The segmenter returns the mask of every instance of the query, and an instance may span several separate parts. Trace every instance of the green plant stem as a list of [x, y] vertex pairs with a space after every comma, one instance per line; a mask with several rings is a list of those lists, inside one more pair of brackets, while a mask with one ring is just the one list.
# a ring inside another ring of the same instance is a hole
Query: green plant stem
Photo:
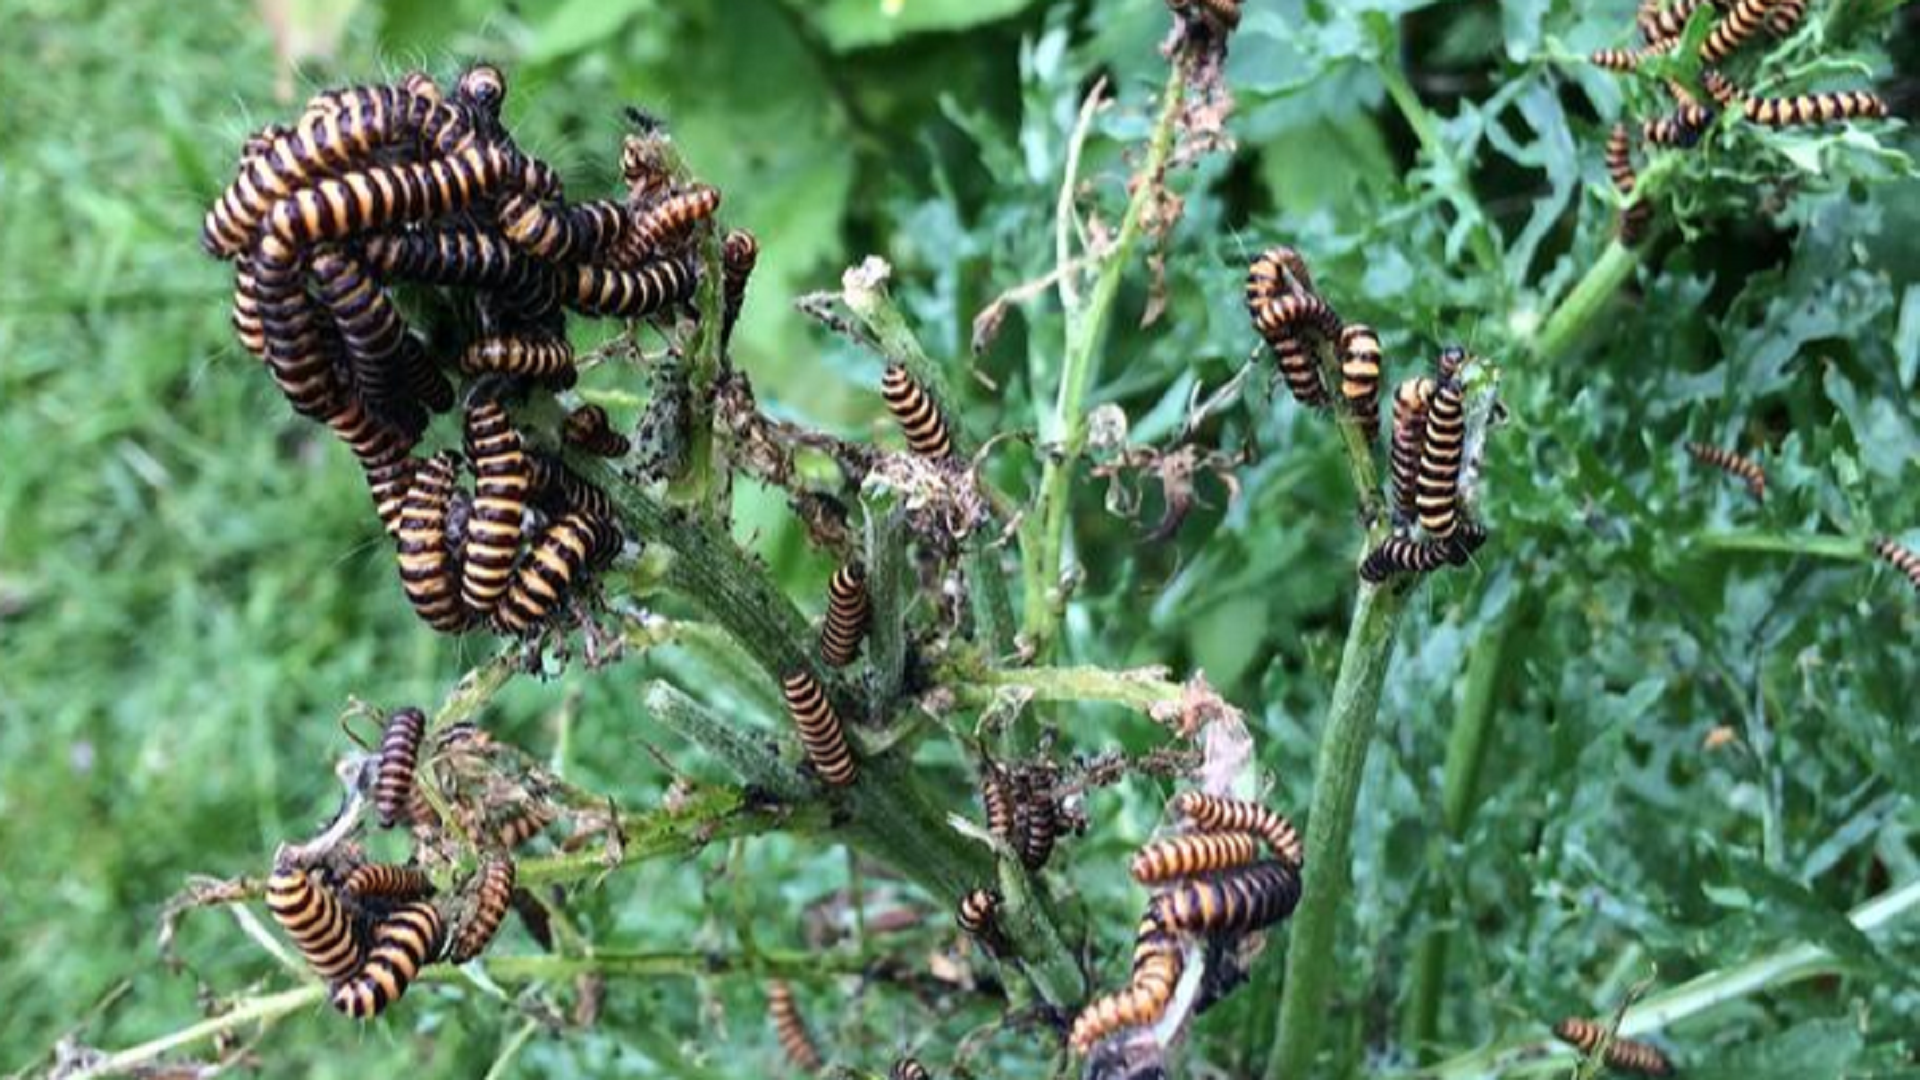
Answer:
[[661, 810], [620, 819], [621, 840], [616, 853], [598, 847], [519, 861], [516, 878], [522, 886], [579, 881], [599, 877], [615, 869], [643, 861], [692, 855], [713, 843], [777, 831], [801, 835], [824, 832], [828, 821], [825, 807], [809, 805], [765, 805], [749, 801], [746, 791], [738, 788], [707, 788], [673, 811]]
[[[1449, 736], [1442, 783], [1442, 819], [1445, 843], [1458, 842], [1464, 835], [1479, 804], [1480, 781], [1493, 728], [1494, 708], [1505, 673], [1507, 645], [1523, 602], [1516, 596], [1478, 637], [1468, 662], [1459, 709]], [[1418, 943], [1414, 958], [1405, 1041], [1420, 1054], [1428, 1054], [1438, 1035], [1438, 1022], [1453, 934], [1447, 926], [1454, 903], [1442, 872], [1446, 863], [1444, 843], [1435, 845], [1429, 859], [1429, 880], [1436, 895], [1434, 916], [1436, 924]]]
[[1601, 255], [1547, 318], [1533, 341], [1532, 359], [1543, 366], [1562, 357], [1576, 345], [1601, 312], [1629, 279], [1648, 241], [1630, 248], [1615, 240], [1608, 244]]
[[1153, 668], [1115, 671], [1089, 666], [1067, 667], [997, 668], [956, 662], [940, 670], [940, 680], [952, 689], [961, 704], [984, 707], [994, 701], [996, 689], [1017, 688], [1028, 691], [1036, 702], [1104, 701], [1147, 711], [1158, 705], [1179, 703], [1186, 692], [1186, 686], [1166, 680], [1163, 669]]
[[1038, 656], [1046, 656], [1057, 634], [1062, 604], [1059, 589], [1071, 500], [1071, 483], [1078, 458], [1084, 449], [1087, 428], [1086, 399], [1096, 377], [1108, 323], [1119, 288], [1142, 234], [1146, 209], [1157, 197], [1161, 178], [1174, 144], [1175, 126], [1184, 97], [1185, 71], [1175, 62], [1162, 92], [1161, 107], [1149, 140], [1147, 155], [1112, 247], [1105, 255], [1083, 308], [1065, 313], [1066, 337], [1052, 432], [1059, 444], [1043, 468], [1038, 505], [1034, 514], [1038, 532], [1023, 530], [1025, 593], [1023, 630]]
[[1858, 538], [1804, 533], [1785, 533], [1755, 530], [1737, 530], [1698, 534], [1687, 541], [1688, 546], [1695, 549], [1714, 551], [1799, 555], [1849, 561], [1869, 560], [1875, 557], [1869, 543]]
[[[531, 955], [486, 959], [478, 964], [494, 982], [513, 984], [564, 980], [595, 973], [610, 978], [704, 978], [728, 976], [814, 980], [866, 971], [871, 957], [831, 951], [790, 953], [759, 951], [749, 958], [736, 954], [704, 952], [607, 952], [577, 956]], [[327, 986], [317, 981], [279, 992], [244, 999], [222, 1014], [161, 1037], [111, 1054], [70, 1076], [68, 1080], [87, 1080], [133, 1073], [166, 1053], [257, 1024], [268, 1025], [293, 1013], [320, 1005], [326, 998]], [[422, 983], [456, 982], [467, 978], [459, 968], [441, 964], [426, 968], [419, 976]]]
[[1265, 1073], [1269, 1080], [1304, 1077], [1315, 1055], [1337, 971], [1332, 954], [1350, 886], [1351, 833], [1358, 792], [1373, 737], [1381, 689], [1390, 666], [1396, 632], [1414, 582], [1403, 581], [1380, 587], [1361, 585], [1318, 754], [1306, 843], [1308, 855], [1302, 899], [1293, 917], [1277, 1039]]
[[[1625, 1013], [1618, 1034], [1630, 1038], [1646, 1035], [1734, 1000], [1810, 978], [1840, 972], [1844, 966], [1832, 952], [1812, 943], [1790, 945], [1747, 962], [1704, 974], [1632, 1006]], [[1431, 1080], [1468, 1080], [1495, 1075], [1516, 1076], [1564, 1069], [1572, 1050], [1550, 1038], [1524, 1036], [1470, 1052], [1410, 1074]], [[1853, 909], [1848, 917], [1856, 928], [1871, 937], [1920, 911], [1920, 879], [1912, 880]]]

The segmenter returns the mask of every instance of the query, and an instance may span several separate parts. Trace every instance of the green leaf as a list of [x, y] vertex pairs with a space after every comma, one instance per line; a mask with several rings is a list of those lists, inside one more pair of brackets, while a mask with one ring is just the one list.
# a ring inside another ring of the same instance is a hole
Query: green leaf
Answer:
[[917, 33], [958, 30], [1008, 17], [1029, 7], [1034, 0], [828, 0], [810, 16], [836, 51], [883, 45]]
[[658, 0], [566, 0], [535, 24], [532, 42], [524, 57], [534, 64], [548, 63], [614, 37], [632, 20], [657, 9]]

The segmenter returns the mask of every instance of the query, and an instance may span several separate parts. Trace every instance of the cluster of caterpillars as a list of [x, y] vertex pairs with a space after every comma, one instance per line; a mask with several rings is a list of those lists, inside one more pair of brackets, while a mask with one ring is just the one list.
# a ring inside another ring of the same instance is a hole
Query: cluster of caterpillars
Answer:
[[[1704, 9], [1714, 20], [1697, 53], [1702, 68], [1700, 85], [1711, 105], [1678, 78], [1665, 79], [1665, 88], [1674, 105], [1673, 111], [1641, 122], [1638, 140], [1646, 146], [1690, 150], [1715, 123], [1723, 110], [1757, 125], [1773, 128], [1830, 124], [1859, 119], [1879, 119], [1888, 116], [1886, 101], [1871, 92], [1852, 90], [1765, 97], [1749, 94], [1721, 69], [1763, 34], [1780, 40], [1793, 33], [1807, 15], [1807, 0], [1643, 0], [1637, 20], [1642, 42], [1638, 47], [1600, 49], [1589, 56], [1593, 64], [1621, 74], [1638, 71], [1646, 60], [1675, 53], [1684, 43], [1689, 22]], [[1634, 129], [1624, 120], [1611, 128], [1604, 152], [1608, 176], [1623, 200], [1632, 200], [1639, 180], [1634, 160]], [[1642, 199], [1624, 203], [1619, 225], [1620, 241], [1631, 246], [1645, 237], [1652, 220], [1653, 209]]]
[[[558, 449], [618, 458], [632, 449], [601, 409], [583, 405], [550, 434], [517, 428], [506, 405], [535, 387], [565, 392], [577, 377], [567, 315], [668, 320], [686, 311], [702, 270], [695, 249], [720, 205], [718, 190], [676, 177], [658, 127], [647, 121], [622, 149], [625, 197], [568, 204], [558, 172], [518, 147], [500, 119], [507, 86], [500, 70], [482, 63], [464, 71], [451, 95], [423, 72], [392, 83], [347, 87], [316, 94], [292, 126], [271, 125], [246, 140], [234, 179], [205, 216], [202, 246], [235, 266], [233, 325], [243, 346], [260, 359], [297, 414], [325, 425], [345, 441], [365, 471], [377, 513], [396, 546], [403, 587], [420, 618], [439, 631], [456, 633], [484, 626], [505, 634], [530, 633], [552, 618], [590, 574], [618, 556], [625, 543], [606, 495], [560, 463]], [[724, 336], [732, 330], [759, 247], [751, 234], [735, 230], [722, 241]], [[393, 291], [398, 285], [436, 292], [457, 315], [425, 334], [410, 323]], [[464, 413], [462, 449], [421, 450], [433, 415], [457, 408]]]
[[1131, 867], [1135, 880], [1155, 890], [1139, 925], [1128, 983], [1121, 989], [1091, 1001], [1075, 1019], [1068, 1043], [1077, 1054], [1091, 1054], [1101, 1042], [1130, 1031], [1158, 1024], [1165, 1015], [1184, 974], [1189, 945], [1224, 946], [1289, 918], [1299, 900], [1305, 853], [1299, 834], [1287, 819], [1264, 805], [1188, 790], [1177, 795], [1169, 806], [1184, 830], [1149, 843], [1136, 854]]
[[[359, 1020], [375, 1017], [404, 995], [424, 967], [441, 960], [460, 965], [480, 956], [495, 937], [514, 903], [516, 870], [512, 852], [542, 830], [551, 819], [545, 811], [521, 807], [469, 834], [483, 847], [477, 863], [447, 895], [439, 894], [429, 873], [419, 865], [366, 862], [355, 848], [334, 848], [313, 856], [300, 849], [283, 849], [268, 880], [265, 899], [271, 913], [318, 976], [330, 984], [329, 1000], [337, 1010]], [[428, 728], [422, 712], [405, 707], [388, 716], [371, 772], [371, 798], [382, 827], [410, 824], [420, 834], [438, 830], [441, 821], [414, 780]], [[436, 754], [485, 753], [491, 740], [473, 725], [453, 725], [435, 736]]]
[[[1469, 514], [1462, 493], [1462, 476], [1468, 465], [1465, 373], [1474, 358], [1463, 349], [1449, 346], [1436, 358], [1433, 376], [1404, 380], [1394, 393], [1389, 442], [1395, 532], [1366, 554], [1359, 571], [1364, 580], [1378, 584], [1397, 574], [1423, 574], [1451, 565], [1462, 565], [1486, 539], [1485, 529]], [[1330, 408], [1334, 399], [1320, 354], [1327, 351], [1337, 362], [1339, 407], [1353, 419], [1370, 443], [1377, 437], [1384, 362], [1378, 334], [1365, 324], [1346, 323], [1316, 291], [1304, 260], [1291, 248], [1277, 246], [1262, 253], [1250, 265], [1245, 296], [1252, 324], [1275, 356], [1282, 377], [1295, 399], [1311, 408]]]

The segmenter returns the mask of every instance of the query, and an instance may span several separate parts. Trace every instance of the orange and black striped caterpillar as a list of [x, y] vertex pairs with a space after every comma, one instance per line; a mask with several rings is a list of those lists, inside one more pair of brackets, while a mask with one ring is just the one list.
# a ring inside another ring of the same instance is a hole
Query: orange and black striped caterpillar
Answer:
[[1349, 409], [1371, 438], [1378, 429], [1379, 393], [1382, 369], [1382, 355], [1379, 340], [1372, 328], [1355, 322], [1343, 328], [1339, 341], [1341, 373], [1341, 394]]
[[449, 507], [459, 469], [459, 458], [444, 451], [419, 464], [412, 473], [410, 485], [401, 506], [395, 551], [403, 589], [418, 616], [432, 628], [443, 633], [458, 633], [468, 626], [470, 613], [462, 599], [458, 577], [459, 564], [448, 536]]
[[293, 941], [311, 968], [323, 979], [331, 982], [343, 979], [360, 969], [366, 952], [352, 917], [336, 895], [328, 888], [315, 881], [313, 871], [280, 864], [267, 881], [266, 902], [272, 916]]
[[1773, 128], [1829, 124], [1858, 119], [1883, 119], [1889, 114], [1885, 99], [1866, 91], [1841, 91], [1773, 97], [1756, 97], [1747, 94], [1718, 71], [1710, 70], [1702, 75], [1703, 84], [1715, 101], [1725, 108], [1738, 108], [1749, 122]]
[[931, 1080], [931, 1075], [928, 1070], [912, 1057], [902, 1057], [894, 1062], [889, 1071], [889, 1080]]
[[1699, 55], [1702, 61], [1708, 64], [1718, 64], [1729, 57], [1764, 26], [1775, 0], [1734, 0], [1719, 21], [1715, 24], [1701, 47]]
[[883, 376], [881, 391], [887, 407], [906, 436], [909, 447], [915, 455], [932, 460], [945, 460], [952, 454], [952, 440], [945, 420], [937, 403], [913, 377], [903, 365], [890, 363]]
[[1889, 537], [1884, 536], [1875, 539], [1872, 544], [1873, 550], [1879, 558], [1907, 577], [1916, 590], [1920, 590], [1920, 555]]
[[647, 263], [631, 270], [584, 264], [576, 264], [560, 268], [561, 298], [569, 307], [588, 315], [645, 319], [692, 298], [697, 277], [693, 263], [683, 257]]
[[1677, 0], [1673, 4], [1662, 7], [1656, 1], [1643, 4], [1638, 23], [1644, 40], [1650, 44], [1656, 44], [1682, 35], [1692, 14], [1706, 4], [1708, 0]]
[[475, 340], [462, 352], [458, 363], [463, 374], [470, 376], [498, 374], [537, 380], [555, 389], [565, 389], [572, 386], [576, 378], [573, 347], [564, 336], [526, 333], [488, 336]]
[[852, 784], [857, 778], [858, 764], [847, 741], [843, 725], [820, 683], [810, 672], [800, 670], [788, 674], [783, 681], [783, 692], [788, 709], [795, 722], [805, 755], [816, 773], [828, 785], [840, 787]]
[[1190, 879], [1176, 883], [1153, 897], [1149, 910], [1157, 922], [1173, 931], [1214, 935], [1234, 935], [1263, 929], [1290, 916], [1299, 899], [1301, 882], [1297, 871], [1284, 861], [1260, 862], [1228, 870], [1206, 880]]
[[1470, 519], [1463, 519], [1453, 536], [1445, 540], [1419, 540], [1402, 536], [1389, 537], [1372, 550], [1363, 561], [1359, 571], [1362, 580], [1376, 585], [1397, 574], [1427, 574], [1448, 566], [1464, 565], [1472, 554], [1485, 542], [1486, 532], [1482, 526]]
[[626, 208], [613, 200], [598, 200], [557, 207], [514, 193], [502, 200], [498, 212], [498, 219], [504, 239], [537, 258], [556, 263], [596, 261], [611, 253], [626, 235], [629, 220]]
[[475, 492], [462, 552], [460, 594], [466, 609], [477, 615], [490, 614], [508, 592], [523, 533], [523, 520], [532, 488], [532, 468], [521, 437], [501, 403], [485, 399], [469, 405], [465, 420], [465, 446], [475, 477]]
[[406, 903], [375, 923], [366, 961], [350, 979], [335, 984], [330, 1001], [337, 1010], [355, 1019], [369, 1019], [378, 1015], [403, 995], [423, 967], [438, 957], [443, 941], [443, 925], [437, 910], [431, 903], [421, 902]]
[[1167, 0], [1167, 7], [1177, 15], [1201, 20], [1208, 29], [1218, 34], [1228, 34], [1237, 29], [1241, 18], [1242, 0]]
[[570, 412], [563, 421], [562, 438], [566, 444], [594, 456], [610, 458], [624, 457], [631, 450], [631, 444], [627, 437], [614, 431], [605, 408], [588, 403]]
[[759, 243], [752, 233], [742, 229], [734, 229], [725, 236], [722, 249], [723, 287], [723, 343], [730, 342], [733, 331], [744, 305], [747, 286], [759, 257]]
[[415, 776], [421, 743], [426, 731], [427, 721], [423, 712], [416, 708], [406, 707], [397, 710], [387, 718], [383, 730], [375, 778], [373, 801], [381, 826], [391, 828], [408, 816], [410, 803], [414, 800]]
[[1432, 378], [1418, 377], [1401, 382], [1394, 397], [1390, 446], [1390, 469], [1395, 520], [1409, 523], [1417, 514], [1417, 481], [1421, 450], [1424, 443], [1427, 408], [1437, 384]]
[[1445, 378], [1438, 385], [1427, 406], [1416, 486], [1416, 507], [1421, 526], [1432, 539], [1445, 540], [1453, 536], [1460, 519], [1459, 479], [1464, 457], [1465, 431], [1464, 389], [1457, 378]]
[[[1652, 1045], [1616, 1037], [1607, 1046], [1604, 1063], [1611, 1069], [1654, 1077], [1665, 1077], [1673, 1074], [1673, 1066], [1665, 1054]], [[1600, 1024], [1581, 1018], [1567, 1018], [1554, 1026], [1554, 1035], [1586, 1055], [1591, 1055], [1607, 1034]]]
[[1058, 774], [1052, 765], [1042, 764], [1012, 768], [990, 762], [984, 767], [981, 778], [981, 795], [990, 831], [1009, 845], [1027, 869], [1038, 870], [1047, 863], [1062, 828], [1057, 790]]
[[[1611, 180], [1617, 192], [1624, 198], [1631, 197], [1638, 183], [1638, 175], [1632, 160], [1632, 148], [1628, 127], [1623, 123], [1616, 123], [1610, 131], [1605, 150], [1605, 164]], [[1624, 206], [1620, 212], [1619, 234], [1621, 242], [1629, 247], [1643, 239], [1651, 222], [1653, 208], [1643, 200], [1636, 200]]]
[[1297, 829], [1286, 817], [1259, 803], [1208, 794], [1188, 789], [1176, 795], [1170, 804], [1176, 814], [1199, 829], [1209, 832], [1242, 832], [1254, 834], [1263, 839], [1273, 854], [1297, 868], [1305, 863], [1304, 845]]
[[1069, 1046], [1076, 1054], [1087, 1055], [1098, 1042], [1124, 1030], [1155, 1024], [1162, 1018], [1184, 971], [1185, 962], [1180, 943], [1151, 908], [1138, 930], [1130, 978], [1127, 987], [1091, 1001], [1077, 1016], [1069, 1036]]
[[469, 208], [478, 200], [501, 191], [518, 182], [521, 166], [518, 156], [491, 144], [470, 146], [454, 154], [424, 162], [371, 167], [302, 187], [273, 205], [267, 215], [264, 228], [286, 244], [305, 247], [321, 241], [341, 240], [392, 226], [424, 221]]
[[415, 436], [426, 422], [424, 409], [442, 413], [454, 405], [453, 387], [429, 360], [421, 341], [411, 333], [395, 305], [358, 256], [339, 248], [327, 247], [316, 253], [311, 266], [320, 304], [334, 317], [355, 389], [372, 409]]
[[712, 218], [720, 206], [721, 196], [717, 189], [701, 186], [667, 196], [633, 215], [611, 261], [616, 265], [632, 267], [663, 254], [673, 254], [699, 224]]
[[1744, 482], [1749, 494], [1757, 501], [1765, 501], [1767, 481], [1764, 469], [1753, 459], [1723, 448], [1699, 442], [1687, 442], [1685, 446], [1686, 452], [1697, 461], [1722, 471]]
[[387, 901], [411, 901], [430, 897], [435, 892], [430, 875], [419, 867], [380, 863], [357, 866], [344, 879], [342, 890], [348, 896], [363, 900], [372, 899]]
[[829, 583], [827, 609], [821, 630], [820, 651], [822, 661], [832, 667], [843, 667], [853, 662], [857, 655], [871, 619], [871, 609], [863, 568], [857, 563], [848, 563], [836, 570]]
[[508, 856], [495, 854], [483, 859], [472, 884], [474, 892], [469, 910], [455, 935], [448, 952], [449, 962], [463, 964], [481, 955], [499, 931], [512, 904], [516, 870], [513, 860]]
[[796, 1068], [806, 1073], [815, 1073], [824, 1067], [824, 1062], [807, 1030], [789, 985], [783, 979], [769, 982], [767, 991], [769, 1016], [773, 1024], [778, 1041], [789, 1062]]
[[1683, 103], [1672, 113], [1643, 123], [1641, 131], [1642, 140], [1650, 145], [1681, 149], [1692, 148], [1717, 117], [1713, 111], [1696, 103]]
[[583, 576], [596, 564], [609, 557], [609, 529], [596, 524], [582, 514], [570, 511], [547, 524], [530, 546], [504, 597], [494, 612], [495, 627], [507, 634], [527, 634], [556, 615], [574, 587], [575, 579]]
[[1202, 832], [1169, 837], [1147, 844], [1136, 853], [1131, 864], [1131, 874], [1141, 884], [1157, 884], [1195, 875], [1251, 864], [1258, 856], [1258, 839], [1250, 832]]
[[1002, 901], [1000, 894], [995, 890], [984, 888], [975, 888], [962, 897], [956, 910], [955, 919], [961, 930], [978, 943], [991, 954], [998, 955], [1005, 951], [1006, 943], [999, 924], [998, 916]]

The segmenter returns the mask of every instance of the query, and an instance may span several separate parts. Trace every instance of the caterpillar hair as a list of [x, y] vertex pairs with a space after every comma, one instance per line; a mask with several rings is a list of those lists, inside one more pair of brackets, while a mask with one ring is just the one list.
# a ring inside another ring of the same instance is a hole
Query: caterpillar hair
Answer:
[[1261, 837], [1275, 856], [1296, 867], [1304, 866], [1304, 846], [1298, 831], [1286, 817], [1259, 803], [1213, 795], [1193, 790], [1177, 793], [1170, 806], [1177, 815], [1199, 829], [1211, 832], [1247, 832]]
[[311, 968], [324, 980], [333, 981], [346, 977], [362, 965], [362, 944], [350, 916], [333, 892], [315, 882], [312, 872], [285, 866], [277, 866], [267, 882], [266, 903], [272, 916], [293, 941]]
[[1141, 884], [1155, 884], [1252, 863], [1258, 855], [1258, 842], [1254, 834], [1243, 832], [1206, 832], [1169, 837], [1146, 845], [1138, 851], [1131, 862], [1131, 874]]
[[499, 931], [512, 904], [516, 871], [512, 858], [502, 855], [491, 855], [483, 858], [473, 883], [474, 893], [469, 911], [454, 937], [448, 953], [448, 960], [456, 965], [466, 963], [482, 954]]
[[857, 778], [858, 766], [846, 738], [842, 723], [818, 680], [809, 672], [799, 669], [783, 679], [783, 691], [788, 710], [794, 720], [805, 755], [816, 773], [830, 786], [841, 787], [852, 784]]
[[353, 978], [335, 985], [330, 999], [335, 1008], [354, 1019], [372, 1019], [403, 996], [421, 969], [436, 958], [442, 945], [442, 923], [436, 908], [428, 902], [414, 902], [396, 909], [375, 925], [366, 961]]
[[391, 828], [403, 819], [414, 796], [416, 770], [420, 745], [426, 730], [426, 717], [420, 709], [408, 707], [396, 710], [385, 721], [379, 752], [374, 791], [374, 803], [381, 826]]
[[[1672, 1074], [1673, 1068], [1665, 1054], [1652, 1045], [1616, 1037], [1608, 1045], [1605, 1055], [1605, 1064], [1611, 1069], [1653, 1077], [1665, 1077]], [[1581, 1018], [1569, 1018], [1556, 1023], [1554, 1031], [1555, 1036], [1586, 1055], [1591, 1055], [1607, 1034], [1600, 1024]]]
[[803, 1072], [814, 1073], [824, 1068], [824, 1062], [807, 1030], [789, 985], [784, 980], [773, 980], [768, 985], [767, 992], [769, 1013], [781, 1048], [792, 1065]]
[[1697, 442], [1688, 442], [1685, 446], [1686, 452], [1695, 460], [1742, 480], [1753, 499], [1764, 502], [1766, 494], [1767, 480], [1764, 470], [1756, 461], [1735, 452], [1708, 444]]
[[856, 658], [870, 621], [871, 611], [863, 568], [857, 563], [848, 563], [835, 571], [829, 583], [827, 609], [821, 632], [820, 649], [822, 661], [832, 667], [845, 667]]

